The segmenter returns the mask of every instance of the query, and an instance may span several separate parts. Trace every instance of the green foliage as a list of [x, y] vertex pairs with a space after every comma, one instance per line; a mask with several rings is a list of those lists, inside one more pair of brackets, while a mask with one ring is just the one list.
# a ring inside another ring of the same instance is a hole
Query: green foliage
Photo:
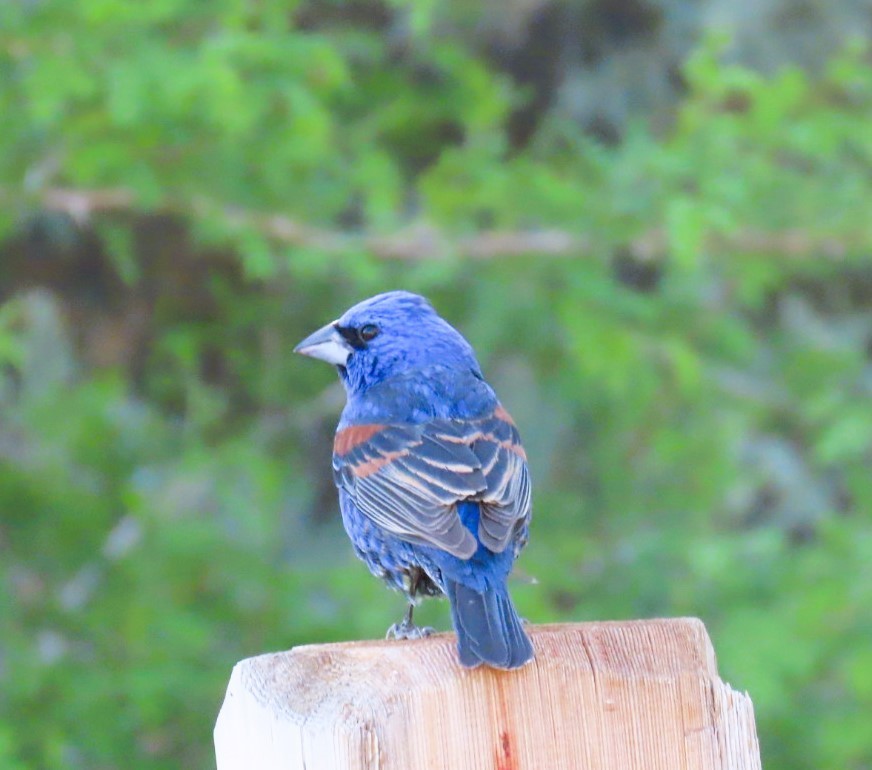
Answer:
[[[348, 23], [335, 3], [48, 0], [0, 7], [0, 197], [3, 201], [0, 327], [0, 758], [0, 768], [199, 767], [211, 763], [211, 729], [232, 664], [243, 656], [300, 643], [378, 635], [401, 610], [401, 602], [362, 574], [336, 520], [329, 478], [329, 438], [342, 397], [328, 370], [291, 357], [293, 343], [360, 297], [398, 285], [423, 292], [473, 340], [488, 375], [522, 428], [536, 483], [533, 537], [513, 589], [523, 614], [535, 621], [693, 614], [706, 620], [726, 678], [753, 696], [767, 768], [868, 767], [872, 748], [863, 716], [872, 708], [872, 521], [872, 260], [872, 138], [872, 69], [862, 48], [842, 52], [818, 78], [792, 68], [767, 77], [724, 63], [715, 40], [687, 63], [688, 93], [664, 136], [637, 124], [615, 147], [601, 147], [554, 111], [545, 113], [529, 146], [512, 148], [504, 124], [524, 97], [462, 36], [441, 34], [440, 5], [409, 0], [391, 2], [391, 22]], [[577, 253], [465, 259], [462, 239], [483, 229], [542, 227], [577, 237]], [[375, 237], [424, 225], [444, 234], [444, 256], [422, 261], [380, 259]], [[123, 191], [114, 204], [85, 211], [77, 222], [50, 210], [54, 188]], [[308, 234], [288, 239], [270, 225], [278, 211]], [[426, 621], [447, 627], [445, 606], [423, 608]]]

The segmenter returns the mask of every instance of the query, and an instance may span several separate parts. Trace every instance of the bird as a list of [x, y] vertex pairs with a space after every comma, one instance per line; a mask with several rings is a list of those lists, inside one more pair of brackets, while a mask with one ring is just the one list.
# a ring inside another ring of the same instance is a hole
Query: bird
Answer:
[[517, 427], [484, 377], [471, 344], [421, 296], [401, 289], [368, 297], [304, 339], [293, 351], [335, 365], [347, 396], [334, 438], [332, 466], [343, 524], [357, 556], [367, 565], [371, 573], [405, 595], [409, 604], [403, 620], [388, 628], [388, 638], [417, 639], [433, 632], [413, 624], [413, 610], [422, 597], [446, 595], [457, 640], [458, 661], [465, 667], [519, 668], [534, 658], [533, 646], [509, 594], [506, 580], [527, 540], [532, 509], [530, 473]]

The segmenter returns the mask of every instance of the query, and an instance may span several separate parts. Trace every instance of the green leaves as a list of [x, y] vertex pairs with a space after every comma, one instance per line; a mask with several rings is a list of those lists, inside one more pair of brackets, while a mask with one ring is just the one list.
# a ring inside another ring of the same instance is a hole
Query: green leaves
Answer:
[[[726, 676], [754, 697], [767, 768], [867, 767], [872, 750], [862, 719], [870, 702], [872, 431], [870, 363], [872, 275], [872, 69], [864, 46], [848, 47], [818, 77], [790, 68], [767, 76], [725, 63], [717, 40], [693, 54], [685, 67], [688, 90], [669, 129], [658, 134], [639, 121], [612, 147], [596, 143], [555, 104], [536, 115], [538, 130], [526, 146], [513, 146], [505, 126], [527, 97], [451, 24], [464, 8], [411, 0], [372, 4], [165, 0], [0, 2], [0, 237], [0, 597], [0, 767], [195, 767], [209, 763], [211, 724], [231, 665], [242, 656], [295, 644], [380, 634], [403, 607], [355, 562], [338, 523], [329, 472], [329, 440], [343, 396], [333, 374], [290, 355], [295, 342], [363, 296], [397, 286], [424, 292], [474, 343], [488, 376], [519, 423], [534, 470], [535, 515], [531, 542], [513, 592], [531, 621], [696, 613], [708, 623]], [[445, 606], [423, 610], [446, 628]]]

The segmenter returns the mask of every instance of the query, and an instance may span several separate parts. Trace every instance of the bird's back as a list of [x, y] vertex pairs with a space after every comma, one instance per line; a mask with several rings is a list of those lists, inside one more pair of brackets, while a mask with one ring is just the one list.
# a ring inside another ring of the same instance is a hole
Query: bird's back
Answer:
[[411, 371], [406, 371], [386, 379], [359, 393], [350, 393], [339, 424], [340, 430], [348, 425], [378, 423], [386, 424], [421, 423], [436, 419], [472, 419], [492, 412], [498, 403], [495, 393], [476, 371], [468, 369], [459, 369], [439, 364], [434, 364]]

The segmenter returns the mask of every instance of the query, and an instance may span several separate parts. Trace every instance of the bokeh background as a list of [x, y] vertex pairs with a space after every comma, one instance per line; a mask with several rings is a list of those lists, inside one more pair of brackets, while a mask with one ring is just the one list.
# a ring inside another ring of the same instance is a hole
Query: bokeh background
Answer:
[[[486, 372], [521, 427], [534, 473], [534, 527], [512, 588], [522, 613], [535, 622], [696, 614], [710, 629], [724, 678], [752, 694], [767, 769], [872, 769], [872, 70], [870, 0], [211, 0], [4, 0], [0, 16], [0, 768], [202, 768], [212, 766], [211, 731], [233, 663], [242, 657], [303, 643], [380, 636], [404, 607], [355, 561], [340, 525], [329, 470], [331, 435], [344, 396], [330, 368], [290, 354], [296, 341], [366, 295], [398, 286], [424, 293], [476, 346]], [[447, 629], [447, 607], [433, 602], [420, 615]]]

